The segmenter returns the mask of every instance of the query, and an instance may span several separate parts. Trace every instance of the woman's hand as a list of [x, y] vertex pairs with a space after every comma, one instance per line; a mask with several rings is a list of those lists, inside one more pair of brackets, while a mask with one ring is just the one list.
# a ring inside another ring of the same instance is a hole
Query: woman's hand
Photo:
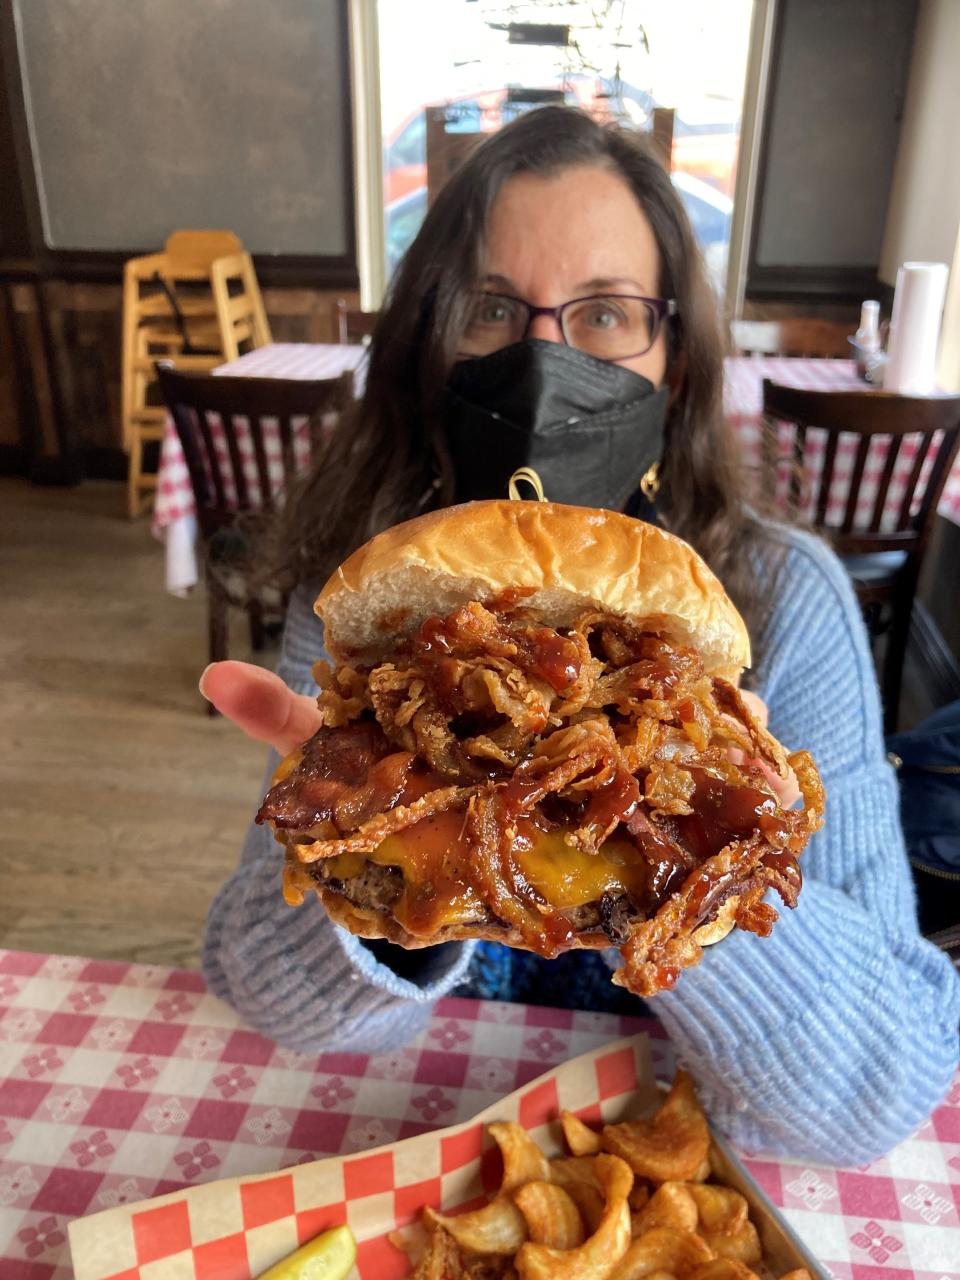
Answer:
[[317, 732], [321, 719], [315, 698], [293, 693], [277, 675], [257, 666], [237, 661], [223, 661], [209, 665], [200, 677], [199, 688], [203, 696], [247, 735], [276, 749], [282, 757], [299, 747]]
[[[731, 749], [728, 754], [735, 764], [746, 763], [761, 769], [783, 808], [790, 808], [801, 796], [795, 775], [791, 768], [786, 779], [782, 778], [763, 760], [746, 757], [745, 753], [737, 749]], [[752, 715], [765, 729], [768, 723], [769, 714], [766, 704], [759, 696], [748, 691], [741, 691], [741, 695]]]

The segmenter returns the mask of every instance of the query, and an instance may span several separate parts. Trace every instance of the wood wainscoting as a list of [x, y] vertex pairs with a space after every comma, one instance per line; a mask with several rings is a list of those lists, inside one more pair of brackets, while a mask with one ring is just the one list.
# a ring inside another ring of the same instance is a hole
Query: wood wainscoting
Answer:
[[[120, 408], [121, 335], [121, 285], [44, 279], [25, 273], [23, 278], [0, 284], [0, 350], [11, 354], [0, 363], [0, 474], [22, 474], [37, 483], [71, 484], [83, 479], [124, 479], [127, 469], [122, 444]], [[357, 291], [274, 286], [262, 292], [275, 342], [335, 342], [334, 309], [335, 298], [344, 297], [350, 307], [360, 306]]]

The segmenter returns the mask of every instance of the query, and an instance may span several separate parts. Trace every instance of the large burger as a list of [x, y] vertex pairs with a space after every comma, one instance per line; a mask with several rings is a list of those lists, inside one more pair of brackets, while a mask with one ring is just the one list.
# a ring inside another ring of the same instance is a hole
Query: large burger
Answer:
[[[751, 655], [745, 625], [714, 575], [687, 544], [660, 529], [613, 512], [554, 504], [503, 500], [472, 503], [428, 514], [380, 534], [345, 561], [315, 603], [335, 665], [316, 663], [322, 728], [280, 766], [258, 815], [285, 847], [284, 894], [292, 904], [315, 891], [335, 922], [358, 935], [416, 948], [455, 939], [492, 939], [551, 957], [574, 947], [619, 948], [625, 961], [614, 979], [641, 996], [664, 989], [733, 925], [767, 935], [777, 913], [763, 898], [771, 887], [792, 907], [802, 884], [797, 857], [821, 820], [823, 797], [817, 769], [805, 751], [790, 756], [754, 718], [736, 684]], [[802, 794], [801, 807], [784, 809], [769, 778], [793, 768]]]

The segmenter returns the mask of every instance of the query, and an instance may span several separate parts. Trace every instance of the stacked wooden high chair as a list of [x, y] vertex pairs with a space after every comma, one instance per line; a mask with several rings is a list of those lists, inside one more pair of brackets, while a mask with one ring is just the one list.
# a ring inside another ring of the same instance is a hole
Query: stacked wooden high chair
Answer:
[[270, 343], [271, 338], [252, 262], [235, 233], [220, 230], [176, 231], [168, 238], [163, 251], [128, 261], [124, 273], [122, 352], [122, 420], [124, 447], [128, 455], [128, 513], [132, 519], [145, 509], [156, 486], [156, 476], [143, 470], [144, 445], [162, 440], [167, 414], [157, 387], [155, 362], [166, 359], [183, 372], [205, 372], [239, 355], [241, 350]]

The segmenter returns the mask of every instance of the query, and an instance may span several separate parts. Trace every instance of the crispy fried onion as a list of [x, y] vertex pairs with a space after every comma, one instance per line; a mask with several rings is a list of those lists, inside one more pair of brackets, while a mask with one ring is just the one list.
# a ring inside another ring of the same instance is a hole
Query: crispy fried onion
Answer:
[[[760, 830], [744, 842], [734, 841], [696, 868], [651, 919], [636, 925], [620, 950], [626, 964], [614, 974], [613, 982], [643, 997], [673, 986], [681, 969], [700, 960], [702, 948], [692, 935], [700, 925], [714, 918], [723, 902], [737, 896], [736, 925], [766, 937], [779, 915], [772, 906], [761, 901], [769, 887], [777, 890], [786, 906], [795, 906], [800, 885], [795, 863], [773, 851], [766, 835]], [[823, 784], [808, 752], [798, 752], [788, 757], [787, 764], [794, 769], [804, 802], [803, 811], [789, 815], [799, 819], [789, 833], [788, 844], [799, 845], [821, 825], [824, 802]]]
[[[266, 798], [258, 819], [271, 822], [301, 868], [341, 854], [370, 854], [389, 836], [444, 812], [462, 813], [456, 870], [495, 920], [535, 952], [551, 957], [573, 944], [580, 926], [569, 914], [552, 907], [524, 874], [516, 854], [520, 822], [556, 831], [581, 854], [594, 855], [610, 837], [634, 845], [647, 888], [603, 897], [592, 916], [626, 961], [614, 981], [643, 996], [673, 985], [681, 968], [700, 959], [696, 931], [734, 897], [738, 926], [766, 935], [777, 913], [761, 899], [771, 887], [792, 907], [801, 883], [795, 858], [821, 822], [824, 800], [819, 775], [806, 752], [789, 756], [756, 719], [736, 686], [706, 674], [696, 651], [668, 640], [661, 618], [636, 623], [594, 610], [560, 631], [544, 627], [522, 606], [471, 603], [427, 622], [391, 660], [368, 669], [316, 664], [323, 727]], [[785, 778], [794, 769], [804, 808], [785, 811], [767, 779], [771, 772]], [[291, 901], [302, 892], [303, 879], [287, 872]]]

